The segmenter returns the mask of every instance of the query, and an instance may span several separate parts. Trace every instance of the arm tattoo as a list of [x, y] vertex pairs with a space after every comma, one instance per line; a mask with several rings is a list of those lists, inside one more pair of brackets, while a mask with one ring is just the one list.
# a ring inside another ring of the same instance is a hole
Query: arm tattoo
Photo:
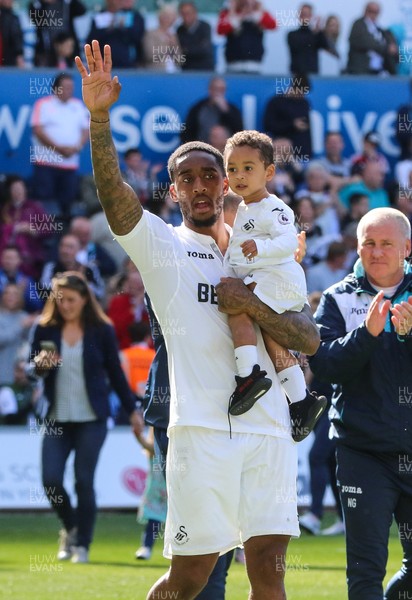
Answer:
[[102, 123], [90, 122], [90, 135], [93, 172], [99, 199], [113, 232], [118, 235], [124, 235], [130, 232], [141, 218], [143, 211], [137, 196], [131, 187], [122, 180], [116, 151], [111, 134], [110, 123]]
[[305, 305], [304, 309], [300, 312], [287, 311], [281, 314], [276, 313], [266, 305], [260, 301], [258, 297], [252, 294], [247, 310], [247, 314], [265, 331], [279, 344], [285, 348], [295, 350], [310, 355], [314, 354], [319, 346], [320, 342], [320, 336], [315, 322], [313, 318], [309, 307]]

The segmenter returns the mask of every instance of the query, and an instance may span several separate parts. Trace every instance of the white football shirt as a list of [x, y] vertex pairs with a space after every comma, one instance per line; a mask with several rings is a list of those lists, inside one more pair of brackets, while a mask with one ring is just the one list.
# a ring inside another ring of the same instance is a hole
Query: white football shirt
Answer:
[[[235, 269], [238, 276], [244, 278], [255, 269], [260, 269], [288, 263], [295, 262], [294, 253], [298, 246], [297, 234], [294, 224], [295, 216], [292, 210], [281, 200], [274, 195], [270, 195], [260, 201], [247, 204], [243, 201], [239, 204], [233, 228], [233, 233], [225, 259]], [[250, 261], [243, 255], [241, 244], [250, 239], [254, 239], [259, 253]]]
[[[223, 257], [216, 243], [212, 237], [194, 232], [184, 225], [174, 228], [145, 210], [142, 219], [128, 235], [115, 237], [139, 269], [166, 341], [171, 390], [170, 421], [169, 426], [201, 426], [213, 429], [229, 431], [228, 416], [228, 403], [235, 386], [235, 364], [232, 338], [225, 314], [219, 312], [215, 289], [221, 278], [228, 275], [223, 266]], [[259, 329], [258, 334], [258, 353], [260, 367], [266, 370], [273, 383], [272, 387], [247, 414], [230, 418], [233, 432], [267, 434], [277, 437], [290, 438], [290, 419], [286, 398], [280, 387], [273, 365], [267, 353]]]

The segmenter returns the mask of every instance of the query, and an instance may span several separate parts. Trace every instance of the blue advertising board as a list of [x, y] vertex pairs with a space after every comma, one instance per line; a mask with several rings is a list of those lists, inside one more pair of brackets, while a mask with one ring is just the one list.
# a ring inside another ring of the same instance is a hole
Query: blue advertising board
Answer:
[[[154, 162], [166, 162], [168, 155], [179, 143], [179, 135], [184, 126], [188, 109], [196, 102], [207, 95], [209, 74], [153, 74], [143, 71], [125, 71], [118, 74], [123, 87], [120, 98], [111, 113], [112, 129], [117, 149], [121, 154], [130, 147], [139, 146], [145, 157]], [[314, 155], [322, 154], [324, 134], [328, 130], [341, 130], [346, 143], [345, 155], [349, 156], [360, 149], [363, 135], [373, 129], [379, 132], [382, 142], [381, 148], [393, 165], [400, 153], [395, 138], [397, 108], [409, 101], [409, 84], [407, 78], [370, 78], [350, 77], [330, 78], [312, 77], [308, 99], [312, 107], [311, 118]], [[55, 72], [39, 70], [23, 71], [2, 69], [0, 76], [0, 173], [17, 172], [27, 177], [31, 174], [30, 153], [30, 116], [34, 102], [49, 93]], [[261, 129], [264, 107], [271, 96], [284, 92], [290, 83], [290, 78], [284, 77], [233, 76], [227, 76], [227, 98], [242, 110], [245, 128]], [[91, 173], [89, 150], [86, 146], [81, 155], [81, 172]], [[81, 82], [77, 71], [72, 71], [75, 78], [75, 95], [81, 98]]]

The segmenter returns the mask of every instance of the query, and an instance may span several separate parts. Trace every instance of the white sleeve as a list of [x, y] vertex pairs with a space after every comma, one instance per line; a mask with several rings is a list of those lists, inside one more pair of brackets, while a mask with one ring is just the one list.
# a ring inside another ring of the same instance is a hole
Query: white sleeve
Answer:
[[286, 205], [283, 207], [274, 206], [267, 214], [266, 224], [267, 230], [271, 239], [263, 240], [255, 239], [256, 244], [259, 257], [266, 258], [285, 258], [289, 256], [293, 257], [293, 255], [298, 246], [297, 234], [294, 224], [294, 212]]
[[180, 278], [180, 271], [187, 262], [187, 253], [181, 242], [171, 226], [167, 225], [162, 219], [144, 209], [142, 217], [132, 231], [122, 237], [114, 234], [114, 237], [127, 253], [140, 271], [146, 290], [153, 302], [156, 297], [156, 308], [169, 305], [179, 288]]

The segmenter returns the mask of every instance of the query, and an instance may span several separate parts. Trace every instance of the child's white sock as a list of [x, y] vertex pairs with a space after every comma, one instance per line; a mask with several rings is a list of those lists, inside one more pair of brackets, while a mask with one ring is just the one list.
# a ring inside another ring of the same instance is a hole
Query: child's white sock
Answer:
[[240, 377], [246, 377], [251, 374], [254, 365], [258, 363], [257, 351], [257, 347], [253, 345], [246, 345], [235, 348], [235, 355], [237, 372]]
[[278, 377], [282, 388], [291, 403], [297, 402], [303, 400], [306, 396], [306, 384], [302, 370], [299, 365], [294, 365], [287, 368], [278, 373]]

